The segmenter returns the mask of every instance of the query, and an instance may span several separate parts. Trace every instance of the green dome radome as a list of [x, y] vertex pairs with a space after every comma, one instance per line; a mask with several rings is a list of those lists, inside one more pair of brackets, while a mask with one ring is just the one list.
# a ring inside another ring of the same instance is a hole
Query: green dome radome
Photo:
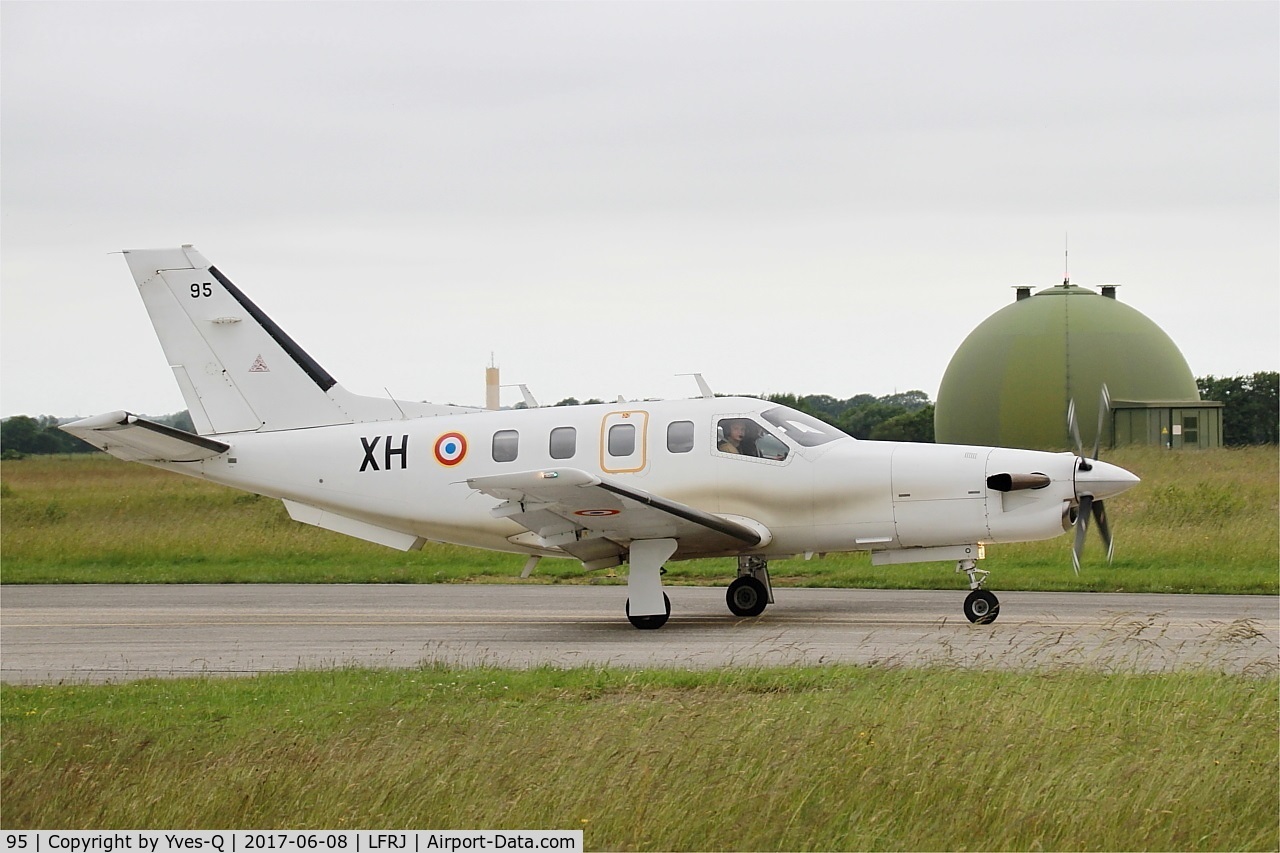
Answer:
[[[971, 444], [1046, 449], [1069, 448], [1072, 444], [1067, 427], [1068, 401], [1075, 398], [1081, 437], [1087, 450], [1092, 446], [1097, 425], [1100, 389], [1105, 382], [1114, 401], [1199, 401], [1194, 375], [1177, 346], [1155, 323], [1133, 308], [1082, 286], [1066, 285], [1047, 289], [1008, 305], [984, 321], [965, 339], [950, 362], [942, 380], [935, 407], [935, 436], [938, 443]], [[1103, 445], [1109, 440], [1109, 423], [1104, 429]]]

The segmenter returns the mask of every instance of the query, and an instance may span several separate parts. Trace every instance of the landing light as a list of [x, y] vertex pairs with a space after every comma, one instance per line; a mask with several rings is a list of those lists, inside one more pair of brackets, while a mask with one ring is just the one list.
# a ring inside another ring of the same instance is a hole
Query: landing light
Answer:
[[540, 477], [544, 479], [551, 479], [558, 478], [560, 472], [552, 471], [544, 471], [539, 474]]

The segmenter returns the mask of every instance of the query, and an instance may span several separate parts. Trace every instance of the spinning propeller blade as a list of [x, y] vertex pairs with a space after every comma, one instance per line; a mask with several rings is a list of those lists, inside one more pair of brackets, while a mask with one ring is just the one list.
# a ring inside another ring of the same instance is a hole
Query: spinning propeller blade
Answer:
[[1082, 554], [1086, 538], [1089, 517], [1093, 499], [1091, 495], [1087, 494], [1079, 497], [1079, 508], [1075, 524], [1075, 535], [1072, 555], [1075, 574], [1079, 575]]
[[1084, 460], [1083, 453], [1082, 443], [1079, 431], [1076, 413], [1076, 406], [1073, 398], [1069, 400], [1068, 413], [1067, 412], [1069, 434], [1072, 440], [1076, 456]]
[[1107, 548], [1108, 563], [1112, 562], [1114, 547], [1114, 543], [1107, 520], [1104, 502], [1101, 500], [1094, 500], [1092, 506], [1092, 511], [1100, 535]]
[[[1078, 459], [1075, 491], [1078, 502], [1073, 550], [1073, 568], [1078, 576], [1090, 517], [1096, 520], [1099, 533], [1107, 548], [1108, 562], [1112, 560], [1114, 549], [1114, 542], [1106, 515], [1103, 498], [1128, 487], [1110, 478], [1106, 470], [1095, 471], [1096, 466], [1104, 469], [1119, 470], [1105, 464], [1095, 465], [1099, 454], [1102, 433], [1110, 407], [1109, 389], [1103, 384], [1100, 394], [1098, 421], [1091, 460], [1084, 456], [1077, 418], [1074, 398], [1068, 402], [1068, 427]], [[1079, 474], [1093, 472], [1093, 476], [1083, 477]], [[1136, 478], [1123, 471], [1134, 483]]]
[[1092, 459], [1097, 460], [1099, 455], [1100, 443], [1103, 430], [1105, 423], [1105, 419], [1110, 407], [1110, 399], [1108, 389], [1105, 383], [1101, 387], [1097, 428], [1095, 434], [1095, 442], [1092, 455]]

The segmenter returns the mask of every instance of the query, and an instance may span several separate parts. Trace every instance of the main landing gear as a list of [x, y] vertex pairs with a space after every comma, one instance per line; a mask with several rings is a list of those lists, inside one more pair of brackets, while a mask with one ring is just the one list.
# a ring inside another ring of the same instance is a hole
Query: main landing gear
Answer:
[[645, 615], [632, 615], [629, 598], [626, 604], [625, 610], [629, 620], [634, 627], [643, 630], [660, 628], [668, 621], [671, 611], [670, 598], [664, 592], [663, 597], [666, 613]]
[[728, 587], [726, 598], [729, 609], [734, 615], [742, 617], [752, 617], [760, 615], [773, 600], [766, 558], [755, 556], [738, 556], [738, 576]]
[[[663, 563], [673, 555], [678, 545], [674, 539], [632, 541], [629, 554], [628, 597], [625, 610], [629, 621], [636, 629], [647, 630], [660, 628], [668, 621], [671, 611], [670, 599], [661, 589], [661, 576], [664, 572]], [[773, 600], [766, 557], [740, 556], [738, 560], [738, 576], [729, 586], [726, 598], [729, 609], [738, 617], [752, 617], [760, 615]]]
[[972, 559], [963, 559], [958, 561], [956, 572], [967, 574], [971, 591], [964, 601], [963, 610], [967, 619], [973, 624], [988, 624], [995, 621], [999, 613], [999, 600], [992, 592], [981, 588], [990, 572], [976, 568], [976, 561]]
[[633, 540], [629, 551], [628, 598], [625, 610], [630, 623], [638, 629], [646, 630], [660, 628], [668, 621], [671, 610], [670, 600], [661, 589], [661, 576], [664, 571], [662, 564], [676, 552], [677, 544], [675, 539]]

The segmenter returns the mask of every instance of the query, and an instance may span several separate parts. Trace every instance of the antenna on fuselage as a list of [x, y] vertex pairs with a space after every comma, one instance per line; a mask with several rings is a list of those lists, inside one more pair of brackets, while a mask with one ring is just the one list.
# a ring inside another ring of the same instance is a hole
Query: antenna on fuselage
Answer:
[[499, 387], [518, 387], [521, 391], [523, 402], [527, 408], [538, 408], [539, 404], [525, 384], [507, 384]]
[[709, 399], [715, 397], [708, 384], [703, 377], [701, 373], [684, 373], [675, 375], [680, 376], [690, 376], [694, 377], [699, 389], [701, 397], [705, 399]]
[[386, 386], [384, 386], [384, 390], [389, 398], [400, 412], [401, 419], [405, 420], [409, 419], [400, 405], [399, 401], [394, 397]]

